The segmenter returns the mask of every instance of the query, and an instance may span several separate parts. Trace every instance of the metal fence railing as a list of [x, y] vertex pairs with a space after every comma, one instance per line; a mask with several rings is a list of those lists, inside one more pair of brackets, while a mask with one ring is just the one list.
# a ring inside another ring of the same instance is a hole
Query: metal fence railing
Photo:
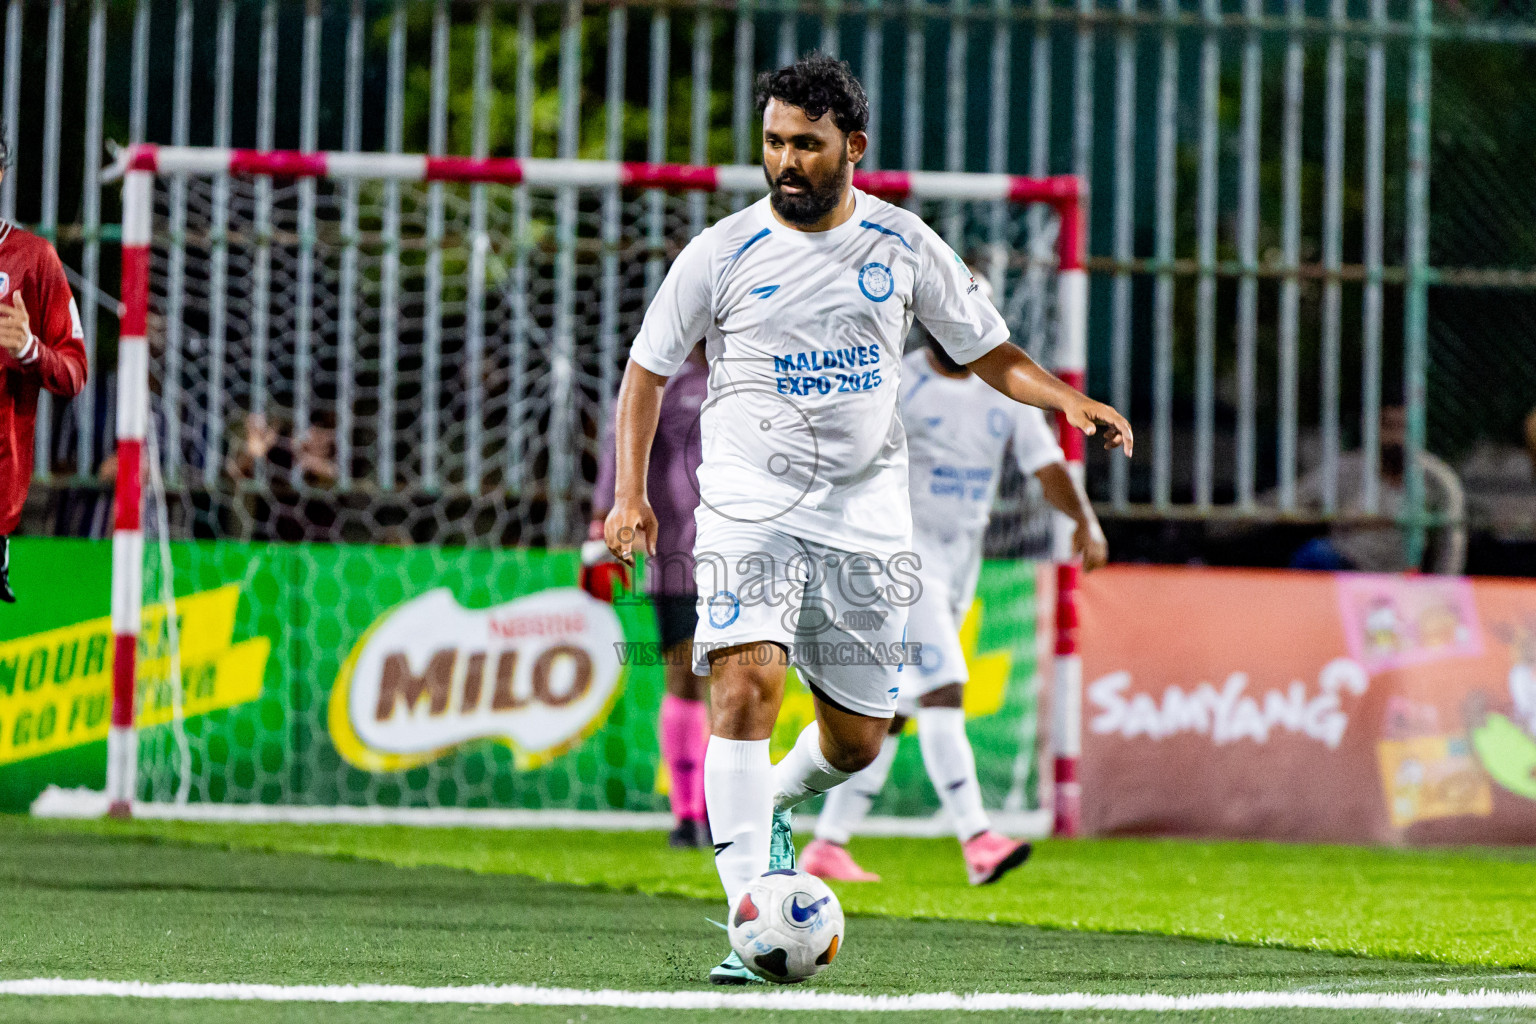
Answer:
[[[871, 167], [1078, 174], [1090, 180], [1090, 390], [1128, 410], [1142, 437], [1136, 461], [1090, 460], [1091, 489], [1108, 516], [1313, 522], [1375, 512], [1399, 517], [1415, 545], [1428, 522], [1416, 458], [1399, 485], [1380, 463], [1381, 408], [1405, 404], [1409, 451], [1425, 447], [1455, 464], [1513, 448], [1536, 392], [1536, 203], [1527, 185], [1536, 138], [1536, 9], [1526, 0], [1434, 6], [1430, 0], [991, 0], [833, 2], [494, 0], [8, 0], [0, 101], [17, 162], [0, 187], [0, 212], [56, 239], [81, 291], [96, 385], [39, 430], [38, 475], [56, 487], [89, 479], [106, 454], [116, 330], [108, 281], [115, 280], [117, 196], [92, 184], [107, 141], [737, 163], [754, 160], [752, 74], [816, 47], [847, 57], [871, 93]], [[960, 219], [938, 212], [936, 224], [954, 238]], [[695, 201], [688, 214], [701, 227], [706, 209]]]

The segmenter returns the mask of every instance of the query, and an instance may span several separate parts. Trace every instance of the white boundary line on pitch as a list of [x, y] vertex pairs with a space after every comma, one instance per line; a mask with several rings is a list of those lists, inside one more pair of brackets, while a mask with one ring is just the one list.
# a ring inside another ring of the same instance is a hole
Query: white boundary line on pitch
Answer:
[[1284, 1009], [1376, 1010], [1452, 1010], [1536, 1008], [1536, 990], [1506, 991], [1493, 990], [1377, 993], [1320, 993], [1296, 991], [1249, 991], [1172, 996], [1153, 993], [1131, 994], [936, 993], [883, 996], [788, 990], [751, 992], [582, 990], [521, 985], [432, 987], [393, 985], [305, 985], [112, 981], [88, 979], [38, 978], [0, 982], [0, 995], [47, 997], [109, 997], [163, 1000], [559, 1006], [673, 1010], [757, 1009], [788, 1011], [885, 1012], [916, 1011], [1083, 1011], [1157, 1012]]
[[[400, 825], [422, 827], [473, 827], [518, 829], [563, 829], [609, 831], [665, 831], [675, 824], [670, 813], [558, 810], [198, 803], [178, 804], [134, 801], [131, 815], [138, 819], [215, 823]], [[106, 815], [108, 802], [104, 793], [83, 788], [65, 789], [50, 784], [31, 804], [31, 815], [43, 818], [98, 818]], [[953, 835], [953, 830], [943, 813], [924, 818], [870, 816], [861, 827], [862, 836], [929, 838]], [[993, 826], [1001, 831], [1030, 838], [1042, 838], [1050, 833], [1051, 813], [1047, 810], [992, 813]], [[814, 826], [815, 816], [795, 816], [795, 827], [808, 833]]]

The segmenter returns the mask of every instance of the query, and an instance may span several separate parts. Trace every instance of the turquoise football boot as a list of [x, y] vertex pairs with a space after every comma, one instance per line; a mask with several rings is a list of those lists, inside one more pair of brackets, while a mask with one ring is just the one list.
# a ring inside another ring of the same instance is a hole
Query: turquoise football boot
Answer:
[[711, 970], [709, 977], [711, 984], [738, 986], [753, 984], [767, 984], [764, 980], [747, 968], [733, 949], [720, 964]]

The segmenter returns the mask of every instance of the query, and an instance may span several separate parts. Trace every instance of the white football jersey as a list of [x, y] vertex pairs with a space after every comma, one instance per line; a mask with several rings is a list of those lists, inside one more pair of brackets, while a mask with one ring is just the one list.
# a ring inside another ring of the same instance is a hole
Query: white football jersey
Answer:
[[986, 528], [995, 496], [1005, 449], [1010, 439], [1020, 471], [1028, 475], [1065, 458], [1042, 410], [1019, 403], [1001, 394], [973, 374], [962, 379], [945, 376], [936, 371], [925, 348], [906, 355], [901, 398], [902, 412], [910, 455], [910, 500], [915, 532], [944, 541], [961, 537], [979, 538]]
[[916, 215], [855, 189], [855, 211], [848, 221], [827, 232], [801, 232], [776, 221], [766, 198], [705, 230], [683, 249], [648, 309], [630, 355], [640, 366], [664, 376], [675, 374], [698, 339], [704, 338], [710, 367], [709, 392], [702, 411], [699, 522], [712, 514], [739, 521], [771, 523], [790, 535], [845, 550], [888, 556], [910, 546], [906, 441], [898, 408], [903, 344], [915, 316], [961, 364], [973, 361], [1008, 339], [1008, 329], [959, 257]]

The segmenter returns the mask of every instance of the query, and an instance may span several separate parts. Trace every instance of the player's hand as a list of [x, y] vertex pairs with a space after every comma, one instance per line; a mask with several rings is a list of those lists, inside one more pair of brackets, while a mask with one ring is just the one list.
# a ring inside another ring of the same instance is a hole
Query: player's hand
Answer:
[[1127, 457], [1131, 457], [1134, 443], [1133, 433], [1127, 420], [1111, 406], [1080, 395], [1062, 411], [1070, 424], [1088, 436], [1101, 436], [1106, 450], [1121, 446]]
[[580, 548], [581, 565], [578, 576], [578, 587], [593, 597], [612, 604], [620, 593], [631, 589], [630, 569], [618, 561], [603, 539], [604, 527], [603, 520], [594, 520], [589, 531], [589, 538]]
[[1077, 524], [1073, 537], [1073, 551], [1082, 557], [1082, 569], [1089, 571], [1099, 568], [1107, 564], [1107, 541], [1101, 527], [1097, 521], [1091, 520]]
[[29, 343], [32, 336], [29, 318], [20, 290], [12, 292], [12, 300], [10, 304], [0, 303], [0, 348], [14, 356], [19, 356]]
[[653, 509], [645, 498], [635, 499], [618, 498], [604, 523], [604, 538], [609, 549], [623, 564], [634, 566], [634, 550], [638, 544], [647, 555], [654, 556], [658, 525]]

